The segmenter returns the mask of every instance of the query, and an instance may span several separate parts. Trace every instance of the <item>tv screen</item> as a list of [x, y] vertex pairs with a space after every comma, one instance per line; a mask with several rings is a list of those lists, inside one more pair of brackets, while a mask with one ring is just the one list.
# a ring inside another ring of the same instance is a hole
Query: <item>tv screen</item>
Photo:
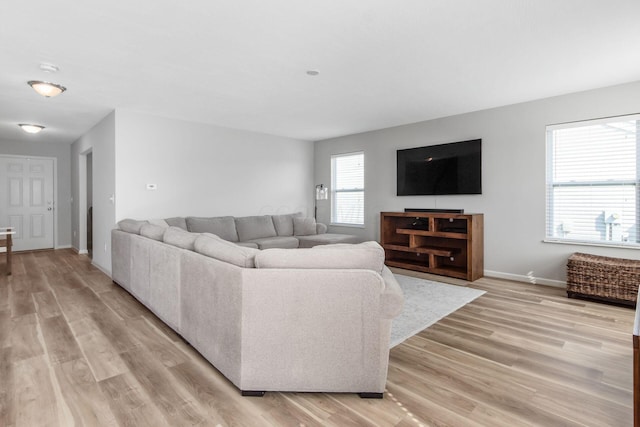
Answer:
[[481, 194], [481, 139], [407, 149], [397, 150], [397, 196], [425, 195]]

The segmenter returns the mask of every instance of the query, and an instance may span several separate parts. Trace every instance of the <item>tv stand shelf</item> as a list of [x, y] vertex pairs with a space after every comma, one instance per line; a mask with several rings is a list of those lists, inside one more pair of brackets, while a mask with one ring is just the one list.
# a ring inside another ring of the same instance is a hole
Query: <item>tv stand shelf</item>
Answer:
[[396, 230], [396, 234], [418, 235], [425, 236], [436, 236], [456, 239], [462, 239], [466, 240], [467, 236], [466, 232], [462, 232], [458, 231], [454, 232], [437, 232], [420, 229], [405, 229], [401, 228]]
[[474, 281], [483, 276], [483, 214], [473, 214], [416, 212], [381, 212], [381, 243], [385, 250], [385, 264], [391, 266]]
[[448, 257], [452, 257], [460, 251], [456, 248], [436, 247], [415, 247], [411, 248], [401, 245], [387, 244], [385, 248], [398, 251], [411, 252], [415, 252], [425, 254], [432, 254], [437, 256]]

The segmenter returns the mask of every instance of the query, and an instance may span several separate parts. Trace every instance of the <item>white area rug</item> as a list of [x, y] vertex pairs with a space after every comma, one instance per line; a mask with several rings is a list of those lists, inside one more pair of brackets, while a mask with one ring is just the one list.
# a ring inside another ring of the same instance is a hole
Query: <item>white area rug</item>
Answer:
[[403, 311], [392, 323], [390, 346], [392, 348], [475, 299], [485, 293], [484, 291], [401, 275], [396, 274], [395, 276], [403, 291], [405, 299]]

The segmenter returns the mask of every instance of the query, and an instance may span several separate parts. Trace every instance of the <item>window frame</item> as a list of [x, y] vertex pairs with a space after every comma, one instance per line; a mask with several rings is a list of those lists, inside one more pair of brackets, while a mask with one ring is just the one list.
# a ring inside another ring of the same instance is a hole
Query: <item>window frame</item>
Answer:
[[[350, 152], [331, 155], [331, 185], [330, 189], [331, 209], [330, 225], [335, 226], [361, 228], [365, 228], [365, 186], [365, 155], [364, 151], [353, 151], [355, 152]], [[337, 182], [336, 159], [351, 156], [362, 156], [362, 172], [363, 184], [362, 188], [357, 187], [349, 189], [338, 189], [336, 183]], [[353, 193], [355, 192], [362, 193], [362, 210], [363, 214], [362, 219], [362, 223], [350, 223], [336, 222], [338, 205], [337, 200], [338, 194], [345, 193]]]
[[[601, 124], [629, 121], [640, 121], [640, 114], [629, 114], [595, 119], [556, 124], [546, 126], [546, 135], [545, 210], [545, 237], [543, 241], [547, 243], [557, 243], [575, 245], [614, 247], [632, 249], [640, 249], [640, 123], [636, 123], [636, 159], [635, 180], [629, 179], [596, 179], [588, 181], [554, 181], [553, 177], [554, 169], [554, 149], [553, 132], [557, 130], [585, 127]], [[601, 186], [613, 186], [617, 187], [628, 186], [634, 186], [635, 220], [635, 240], [624, 241], [604, 240], [596, 240], [560, 237], [554, 233], [554, 192], [554, 188], [581, 187], [597, 187]]]

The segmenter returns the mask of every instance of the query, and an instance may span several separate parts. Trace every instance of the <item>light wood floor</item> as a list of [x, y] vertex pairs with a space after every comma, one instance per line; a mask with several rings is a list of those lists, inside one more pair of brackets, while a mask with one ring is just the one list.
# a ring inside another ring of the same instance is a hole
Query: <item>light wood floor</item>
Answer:
[[560, 289], [484, 278], [471, 285], [488, 293], [391, 350], [387, 392], [383, 400], [364, 400], [352, 394], [268, 393], [262, 398], [241, 397], [238, 391], [188, 345], [100, 271], [91, 266], [87, 258], [67, 250], [15, 254], [13, 276], [4, 276], [4, 263], [0, 262], [0, 426], [96, 426], [107, 425], [138, 426], [226, 425], [251, 426], [477, 426], [630, 426], [632, 422], [632, 330], [633, 310], [594, 303], [568, 300]]

